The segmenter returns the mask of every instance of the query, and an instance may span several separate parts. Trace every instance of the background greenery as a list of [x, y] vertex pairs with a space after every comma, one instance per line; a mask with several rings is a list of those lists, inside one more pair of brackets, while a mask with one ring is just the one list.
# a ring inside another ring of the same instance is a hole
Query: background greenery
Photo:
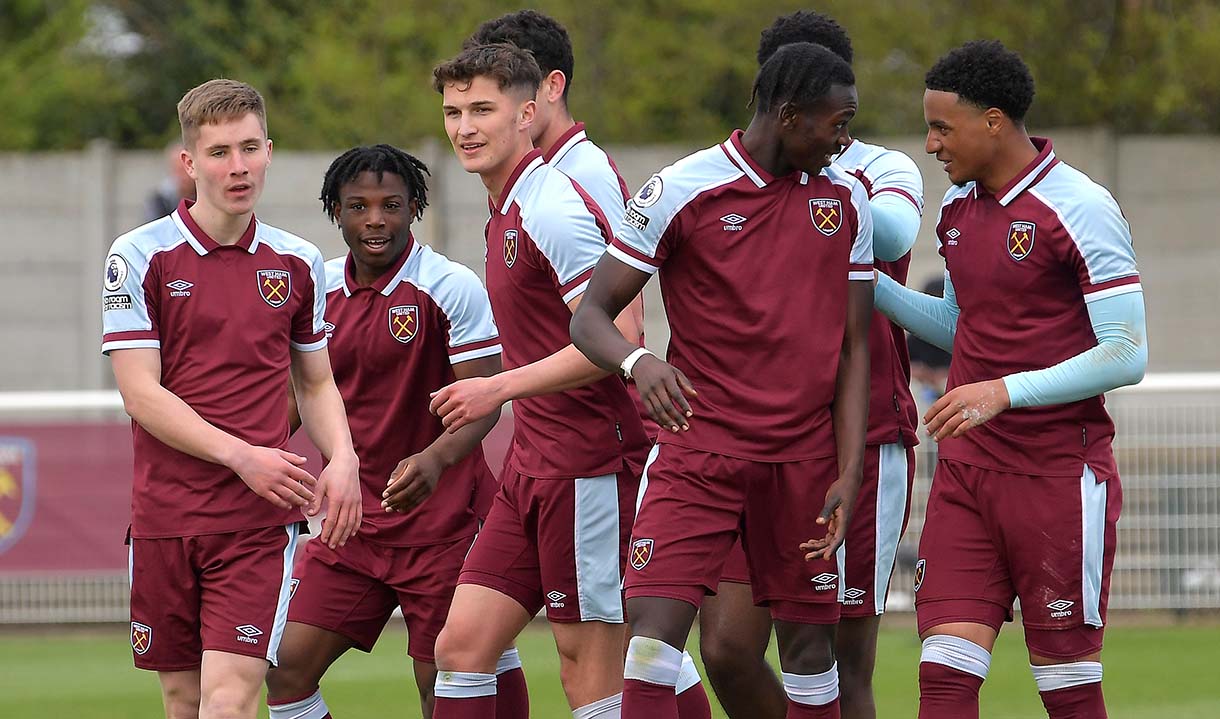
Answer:
[[[282, 147], [298, 149], [342, 147], [374, 139], [407, 144], [440, 133], [439, 105], [429, 85], [431, 67], [451, 55], [480, 21], [528, 4], [475, 0], [332, 0], [327, 3], [269, 0], [3, 0], [0, 13], [0, 150], [72, 149], [100, 137], [124, 147], [157, 147], [174, 136], [176, 102], [185, 90], [211, 77], [230, 76], [259, 86], [269, 101], [273, 135]], [[1124, 133], [1220, 132], [1220, 4], [1214, 0], [1034, 0], [1018, 3], [971, 0], [831, 0], [812, 5], [836, 17], [852, 34], [863, 111], [852, 128], [869, 135], [922, 133], [920, 100], [923, 73], [942, 53], [968, 39], [996, 37], [1023, 54], [1038, 81], [1038, 96], [1030, 120], [1040, 126], [1105, 125]], [[734, 0], [544, 0], [531, 4], [564, 22], [573, 36], [577, 60], [571, 105], [577, 117], [595, 119], [598, 139], [606, 143], [711, 142], [745, 121], [758, 32], [777, 15], [812, 4]]]

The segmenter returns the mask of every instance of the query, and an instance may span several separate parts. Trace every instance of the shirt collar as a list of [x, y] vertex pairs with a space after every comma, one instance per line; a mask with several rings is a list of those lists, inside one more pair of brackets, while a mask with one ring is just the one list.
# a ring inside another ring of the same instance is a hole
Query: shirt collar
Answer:
[[576, 145], [587, 139], [584, 122], [576, 122], [573, 126], [563, 133], [543, 154], [544, 161], [549, 164], [559, 161]]
[[1041, 179], [1045, 174], [1057, 161], [1051, 142], [1048, 138], [1030, 137], [1031, 142], [1039, 152], [1037, 156], [1003, 188], [994, 195], [1001, 206], [1007, 206], [1012, 202], [1024, 191]]
[[773, 176], [756, 163], [747, 153], [741, 140], [743, 132], [739, 129], [734, 131], [730, 136], [721, 146], [732, 162], [737, 166], [760, 188], [765, 187], [776, 179]]
[[[196, 202], [183, 197], [173, 215], [176, 223], [188, 242], [199, 255], [205, 255], [221, 246], [202, 229], [188, 211]], [[257, 219], [252, 215], [249, 225], [239, 239], [235, 246], [242, 248], [252, 255], [256, 252], [258, 243], [257, 234]]]
[[419, 246], [413, 238], [413, 234], [409, 234], [407, 246], [393, 266], [380, 276], [370, 286], [364, 287], [356, 285], [354, 259], [349, 249], [344, 268], [343, 288], [345, 296], [351, 297], [352, 293], [364, 290], [373, 290], [385, 296], [389, 296], [397, 285], [402, 281], [407, 271], [407, 266], [413, 256], [417, 253]]
[[522, 157], [513, 171], [503, 189], [498, 203], [499, 213], [507, 214], [521, 186], [528, 175], [544, 163], [542, 150], [534, 149]]

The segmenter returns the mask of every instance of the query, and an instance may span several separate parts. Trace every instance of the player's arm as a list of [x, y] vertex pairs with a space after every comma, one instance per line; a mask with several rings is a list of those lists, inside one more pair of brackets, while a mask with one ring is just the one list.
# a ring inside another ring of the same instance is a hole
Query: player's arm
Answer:
[[[568, 345], [558, 351], [542, 359], [493, 376], [460, 380], [433, 393], [430, 410], [439, 416], [448, 431], [453, 432], [499, 409], [504, 403], [509, 401], [569, 390], [595, 382], [611, 374], [591, 363], [574, 345]], [[632, 308], [627, 308], [612, 322], [621, 338], [640, 338], [641, 327]], [[566, 302], [573, 313], [582, 303], [583, 293]]]
[[1146, 369], [1148, 354], [1143, 293], [1137, 290], [1100, 298], [1086, 303], [1097, 345], [1064, 361], [1044, 369], [1011, 374], [999, 379], [962, 386], [945, 395], [929, 409], [925, 419], [929, 431], [938, 440], [948, 437], [957, 437], [1008, 409], [1070, 403], [1141, 381]]
[[916, 336], [948, 352], [952, 352], [958, 317], [960, 312], [951, 278], [947, 270], [945, 274], [943, 297], [935, 297], [904, 286], [878, 270], [874, 296], [875, 308], [888, 318]]
[[342, 546], [358, 529], [362, 516], [362, 509], [358, 474], [359, 464], [353, 446], [342, 398], [334, 381], [328, 354], [324, 349], [309, 351], [291, 348], [291, 375], [296, 401], [302, 424], [314, 444], [329, 461], [318, 479], [317, 493], [307, 512], [312, 515], [321, 510], [323, 500], [328, 500], [328, 508], [320, 539], [332, 547]]
[[921, 219], [918, 209], [910, 200], [903, 196], [890, 192], [876, 194], [869, 202], [874, 222], [874, 251], [877, 259], [885, 261], [895, 261], [906, 255], [914, 246], [920, 225]]
[[132, 348], [110, 350], [113, 370], [126, 412], [143, 428], [166, 445], [197, 458], [230, 468], [259, 496], [281, 508], [301, 507], [314, 500], [315, 479], [303, 469], [305, 458], [283, 450], [253, 446], [207, 422], [185, 402], [161, 384], [161, 365], [160, 350], [155, 348]]
[[696, 392], [686, 377], [681, 372], [615, 330], [610, 318], [620, 311], [637, 297], [649, 278], [649, 274], [624, 263], [608, 252], [598, 263], [583, 300], [573, 315], [570, 330], [574, 345], [591, 361], [605, 370], [622, 372], [633, 379], [649, 414], [661, 426], [674, 431], [689, 429], [688, 419], [693, 413], [684, 395], [695, 396]]
[[[444, 432], [424, 450], [401, 461], [391, 475], [383, 496], [382, 506], [387, 511], [406, 512], [423, 502], [435, 489], [444, 471], [467, 457], [492, 429], [500, 418], [500, 406], [496, 406], [490, 413], [451, 432]], [[492, 377], [502, 370], [501, 355], [497, 354], [469, 360], [453, 365], [453, 371], [457, 380]]]

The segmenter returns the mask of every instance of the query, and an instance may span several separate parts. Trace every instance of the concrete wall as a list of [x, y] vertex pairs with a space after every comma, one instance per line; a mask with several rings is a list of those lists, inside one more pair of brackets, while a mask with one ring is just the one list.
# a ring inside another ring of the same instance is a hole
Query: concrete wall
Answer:
[[[98, 353], [100, 326], [99, 286], [102, 261], [112, 238], [141, 223], [145, 197], [162, 176], [160, 152], [120, 152], [100, 143], [78, 153], [0, 154], [0, 306], [6, 310], [0, 318], [0, 390], [85, 389], [113, 386], [107, 363]], [[1220, 245], [1214, 240], [1219, 212], [1215, 200], [1220, 188], [1220, 137], [1118, 137], [1103, 131], [1052, 132], [1058, 155], [1112, 189], [1132, 226], [1147, 298], [1152, 371], [1219, 369], [1220, 365], [1220, 313], [1214, 307], [1220, 295], [1213, 274], [1220, 266]], [[487, 209], [485, 192], [476, 177], [463, 172], [446, 146], [433, 142], [413, 150], [433, 169], [431, 204], [415, 236], [481, 273], [484, 255], [483, 230]], [[336, 152], [296, 153], [277, 150], [259, 210], [260, 219], [301, 235], [319, 245], [328, 258], [344, 251], [338, 231], [327, 222], [317, 200], [322, 174]], [[923, 138], [868, 138], [906, 152], [918, 161], [926, 183], [927, 212], [913, 258], [911, 280], [916, 286], [943, 272], [931, 232], [947, 179], [934, 159], [923, 154]], [[633, 190], [657, 169], [697, 147], [608, 147]], [[649, 344], [660, 350], [668, 337], [655, 280], [647, 294]]]

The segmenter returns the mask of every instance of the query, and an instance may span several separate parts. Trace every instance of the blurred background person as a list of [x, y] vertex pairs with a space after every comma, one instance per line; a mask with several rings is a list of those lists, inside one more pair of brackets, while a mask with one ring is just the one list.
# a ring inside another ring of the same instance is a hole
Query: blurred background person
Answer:
[[145, 203], [144, 222], [150, 222], [170, 214], [175, 210], [182, 199], [196, 200], [195, 184], [187, 173], [181, 157], [183, 149], [181, 142], [175, 140], [165, 147], [166, 174], [155, 188], [148, 196]]

